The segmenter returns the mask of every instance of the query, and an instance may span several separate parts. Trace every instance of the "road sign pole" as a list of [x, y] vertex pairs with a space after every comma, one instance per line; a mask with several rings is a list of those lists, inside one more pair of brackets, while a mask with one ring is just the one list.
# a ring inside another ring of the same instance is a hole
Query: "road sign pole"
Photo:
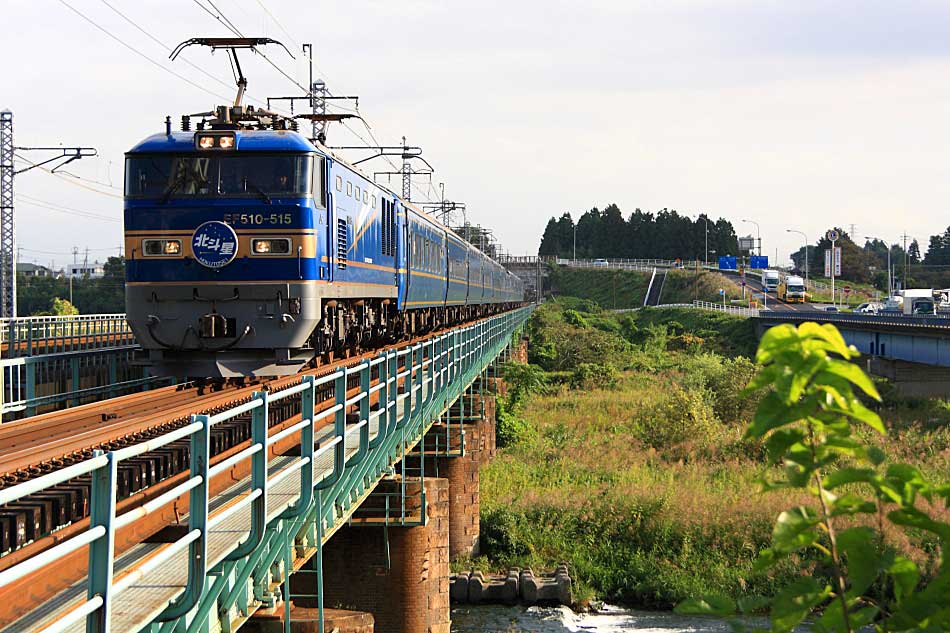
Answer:
[[832, 304], [837, 306], [835, 291], [835, 273], [838, 262], [836, 247], [836, 241], [841, 237], [836, 229], [831, 229], [826, 232], [826, 238], [831, 242], [830, 261], [830, 274], [831, 282]]

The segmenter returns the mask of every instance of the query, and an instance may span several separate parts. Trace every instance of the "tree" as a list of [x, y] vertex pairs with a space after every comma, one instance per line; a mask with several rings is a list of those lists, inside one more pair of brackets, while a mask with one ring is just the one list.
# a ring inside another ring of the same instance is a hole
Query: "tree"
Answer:
[[562, 248], [558, 231], [558, 224], [555, 218], [551, 217], [544, 231], [538, 251], [538, 255], [542, 257], [559, 256]]
[[921, 260], [920, 248], [917, 240], [915, 238], [908, 249], [908, 259], [910, 264], [919, 264]]
[[577, 223], [577, 256], [580, 258], [592, 258], [601, 257], [598, 247], [601, 241], [601, 212], [595, 207], [581, 215]]
[[626, 232], [626, 224], [619, 207], [615, 204], [610, 204], [602, 211], [597, 244], [597, 251], [603, 258], [624, 258], [624, 239]]
[[[609, 258], [682, 259], [703, 258], [705, 253], [707, 216], [701, 214], [697, 221], [674, 210], [664, 208], [655, 214], [637, 209], [625, 220], [619, 205], [610, 204], [601, 211], [595, 207], [580, 215], [576, 227], [569, 213], [563, 214], [560, 219], [549, 218], [539, 246], [539, 254], [543, 256], [573, 257], [575, 230], [577, 258]], [[708, 218], [709, 253], [734, 254], [738, 252], [738, 242], [733, 224], [725, 219]]]
[[79, 314], [79, 310], [67, 299], [62, 299], [58, 297], [55, 297], [52, 302], [51, 314], [55, 316], [66, 316]]

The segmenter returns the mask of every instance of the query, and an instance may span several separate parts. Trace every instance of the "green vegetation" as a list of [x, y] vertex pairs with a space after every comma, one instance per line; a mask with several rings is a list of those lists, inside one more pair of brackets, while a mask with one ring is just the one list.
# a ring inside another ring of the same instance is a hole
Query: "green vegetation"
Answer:
[[[721, 594], [688, 600], [677, 607], [680, 612], [730, 616], [770, 606], [772, 630], [789, 633], [816, 609], [823, 613], [815, 623], [816, 630], [849, 633], [874, 623], [880, 631], [933, 631], [950, 629], [950, 568], [944, 555], [950, 547], [950, 524], [941, 516], [950, 504], [950, 485], [931, 485], [915, 465], [888, 462], [883, 448], [866, 440], [867, 432], [887, 436], [882, 419], [855, 394], [876, 402], [882, 400], [872, 380], [852, 360], [859, 355], [831, 324], [806, 323], [796, 328], [787, 324], [770, 329], [763, 337], [755, 358], [761, 369], [749, 384], [749, 391], [764, 393], [744, 438], [765, 443], [770, 464], [785, 468], [762, 479], [764, 490], [800, 491], [811, 499], [779, 514], [772, 532], [771, 546], [760, 553], [753, 570], [763, 572], [791, 561], [805, 573], [788, 583], [773, 597], [744, 596], [737, 601]], [[940, 555], [922, 584], [922, 567], [886, 537], [888, 529], [930, 544]], [[733, 628], [743, 629], [741, 620]]]
[[[530, 369], [508, 368], [510, 395], [500, 402], [499, 431], [507, 444], [481, 473], [483, 558], [473, 562], [480, 567], [530, 566], [544, 569], [566, 560], [578, 581], [581, 597], [597, 597], [645, 607], [668, 608], [684, 600], [713, 594], [733, 600], [749, 595], [774, 596], [802, 575], [801, 564], [821, 583], [834, 575], [815, 553], [779, 559], [770, 570], [759, 572], [755, 566], [760, 554], [773, 545], [772, 526], [783, 509], [808, 502], [808, 491], [786, 488], [761, 497], [755, 493], [762, 478], [777, 479], [782, 471], [770, 461], [769, 443], [762, 438], [745, 436], [762, 396], [742, 390], [758, 370], [749, 359], [757, 346], [750, 322], [719, 313], [682, 309], [647, 309], [625, 314], [606, 312], [590, 301], [567, 299], [540, 306], [528, 324]], [[894, 420], [895, 433], [885, 440], [869, 429], [863, 437], [879, 449], [897, 457], [910, 456], [925, 476], [950, 473], [950, 403], [902, 402], [877, 407], [883, 417]], [[898, 534], [888, 531], [887, 540], [928, 577], [940, 553], [939, 542], [923, 533]]]
[[737, 285], [736, 280], [717, 272], [704, 270], [698, 271], [683, 269], [669, 271], [666, 277], [661, 298], [661, 303], [691, 303], [695, 300], [714, 302], [722, 302], [722, 297], [719, 293], [720, 289], [724, 290], [727, 301], [742, 298], [741, 287]]
[[642, 306], [650, 279], [650, 272], [592, 269], [582, 269], [554, 266], [549, 271], [551, 287], [557, 294], [593, 300], [599, 304], [611, 308], [632, 308]]
[[[553, 266], [550, 270], [550, 285], [556, 295], [586, 299], [610, 309], [638, 308], [642, 306], [649, 285], [651, 274], [647, 272]], [[717, 272], [686, 270], [670, 270], [666, 277], [661, 298], [661, 303], [691, 303], [695, 300], [721, 302], [720, 288], [725, 290], [727, 300], [742, 298], [741, 289], [734, 280]]]
[[120, 313], [125, 311], [125, 259], [111, 256], [104, 265], [104, 277], [96, 279], [82, 278], [72, 280], [72, 291], [70, 291], [70, 279], [64, 278], [19, 276], [17, 283], [18, 312], [23, 315], [41, 315], [70, 314], [56, 311], [64, 309], [63, 305], [54, 305], [56, 301], [61, 301], [72, 296], [72, 305], [81, 314], [108, 313]]
[[703, 259], [707, 247], [711, 253], [732, 254], [738, 253], [738, 242], [732, 222], [721, 218], [715, 221], [701, 213], [695, 220], [674, 210], [664, 208], [654, 213], [636, 209], [625, 218], [617, 204], [611, 204], [601, 210], [594, 208], [580, 215], [576, 224], [570, 214], [565, 213], [559, 218], [552, 217], [545, 228], [539, 248], [539, 255], [567, 258], [616, 258], [677, 259], [686, 260]]

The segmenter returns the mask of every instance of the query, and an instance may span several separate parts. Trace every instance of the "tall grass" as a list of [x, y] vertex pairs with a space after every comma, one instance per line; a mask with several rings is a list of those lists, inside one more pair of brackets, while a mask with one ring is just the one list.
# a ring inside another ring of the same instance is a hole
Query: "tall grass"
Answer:
[[[796, 493], [750, 494], [767, 470], [763, 445], [741, 439], [756, 403], [740, 392], [755, 369], [745, 357], [724, 355], [744, 347], [745, 325], [729, 317], [713, 320], [675, 312], [643, 311], [634, 323], [599, 312], [596, 307], [576, 301], [543, 306], [536, 314], [530, 328], [533, 360], [548, 364], [547, 380], [538, 380], [537, 371], [523, 372], [537, 388], [505, 413], [518, 419], [518, 434], [481, 473], [483, 565], [501, 568], [511, 565], [551, 568], [562, 560], [569, 562], [583, 594], [649, 608], [667, 608], [687, 598], [716, 592], [736, 597], [751, 594], [770, 595], [799, 573], [795, 564], [782, 565], [765, 576], [752, 573], [753, 560], [769, 543], [776, 514], [801, 500]], [[950, 474], [950, 404], [938, 401], [892, 402], [881, 413], [895, 425], [885, 450], [916, 461], [925, 473]], [[591, 360], [575, 358], [576, 341], [591, 337], [610, 340], [610, 365], [620, 371], [604, 384], [571, 380], [578, 368]], [[934, 558], [932, 543], [907, 541], [901, 545], [920, 561]], [[703, 342], [684, 346], [680, 337], [690, 333]], [[573, 325], [563, 318], [566, 308], [577, 311]]]

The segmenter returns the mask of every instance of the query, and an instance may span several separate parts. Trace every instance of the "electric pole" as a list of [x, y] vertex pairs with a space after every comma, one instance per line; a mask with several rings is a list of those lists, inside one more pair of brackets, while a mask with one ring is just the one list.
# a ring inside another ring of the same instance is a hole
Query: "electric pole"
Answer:
[[[17, 316], [16, 297], [16, 262], [17, 258], [16, 235], [16, 224], [14, 198], [14, 179], [16, 175], [58, 160], [63, 160], [51, 169], [51, 173], [70, 162], [86, 157], [97, 156], [96, 149], [89, 147], [15, 147], [13, 139], [13, 113], [9, 110], [3, 110], [0, 114], [0, 317], [13, 318]], [[14, 164], [14, 151], [28, 151], [59, 152], [56, 156], [37, 163], [31, 163], [23, 169], [16, 170]]]
[[903, 285], [903, 289], [907, 289], [907, 273], [908, 261], [907, 240], [908, 236], [905, 231], [902, 236], [904, 255]]

